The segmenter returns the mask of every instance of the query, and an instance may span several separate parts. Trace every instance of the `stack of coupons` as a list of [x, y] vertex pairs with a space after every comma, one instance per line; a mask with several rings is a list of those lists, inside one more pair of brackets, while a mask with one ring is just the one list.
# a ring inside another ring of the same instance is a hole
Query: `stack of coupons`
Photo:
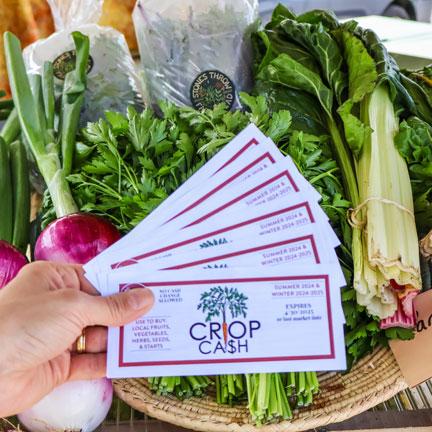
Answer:
[[341, 370], [346, 368], [343, 325], [344, 321], [340, 291], [345, 282], [335, 251], [339, 242], [319, 204], [320, 196], [301, 174], [291, 159], [282, 155], [274, 143], [251, 124], [214, 156], [132, 231], [85, 266], [86, 275], [104, 296], [135, 288], [147, 287], [153, 291], [156, 303], [150, 313], [125, 327], [109, 329], [108, 376], [114, 378], [271, 372]]

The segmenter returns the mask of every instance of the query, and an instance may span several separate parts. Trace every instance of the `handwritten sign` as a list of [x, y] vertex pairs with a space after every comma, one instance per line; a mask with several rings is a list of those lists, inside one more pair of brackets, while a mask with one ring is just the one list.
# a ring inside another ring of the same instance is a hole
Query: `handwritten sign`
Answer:
[[389, 343], [404, 377], [409, 386], [413, 387], [431, 378], [432, 376], [432, 289], [417, 296], [414, 302], [414, 306], [416, 313], [416, 319], [417, 321], [415, 339], [408, 341], [404, 341], [396, 340]]

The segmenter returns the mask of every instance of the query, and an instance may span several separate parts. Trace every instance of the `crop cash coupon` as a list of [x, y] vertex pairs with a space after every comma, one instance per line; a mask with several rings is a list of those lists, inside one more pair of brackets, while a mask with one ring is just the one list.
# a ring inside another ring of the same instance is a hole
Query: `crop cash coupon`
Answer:
[[[345, 367], [342, 326], [337, 314], [337, 305], [340, 300], [339, 289], [340, 283], [329, 273], [317, 274], [316, 270], [307, 271], [308, 267], [303, 268], [302, 274], [286, 276], [265, 276], [244, 278], [232, 277], [220, 277], [221, 273], [213, 273], [216, 277], [209, 280], [207, 272], [202, 273], [203, 279], [178, 280], [180, 272], [176, 272], [176, 280], [166, 275], [148, 276], [146, 281], [138, 284], [152, 289], [155, 296], [155, 305], [149, 314], [122, 328], [109, 330], [108, 373], [111, 378], [182, 375], [325, 370], [341, 369]], [[120, 290], [138, 286], [135, 282], [118, 284]]]
[[147, 259], [165, 258], [175, 253], [212, 247], [232, 243], [237, 239], [257, 237], [263, 238], [275, 233], [279, 233], [315, 224], [316, 218], [320, 216], [317, 206], [307, 202], [301, 202], [276, 210], [264, 208], [257, 216], [251, 217], [247, 214], [233, 224], [222, 224], [218, 228], [212, 224], [192, 226], [182, 231], [177, 237], [174, 243], [169, 237], [149, 244], [146, 251], [134, 256], [128, 260], [110, 265], [112, 269], [131, 266]]

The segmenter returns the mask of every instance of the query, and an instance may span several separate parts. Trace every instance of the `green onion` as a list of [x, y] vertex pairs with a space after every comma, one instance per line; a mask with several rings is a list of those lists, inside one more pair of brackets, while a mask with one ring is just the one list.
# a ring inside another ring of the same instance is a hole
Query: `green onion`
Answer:
[[7, 66], [13, 98], [22, 132], [34, 156], [39, 169], [45, 181], [51, 196], [57, 217], [63, 216], [77, 212], [77, 207], [72, 196], [66, 176], [70, 171], [70, 164], [73, 159], [75, 136], [77, 131], [78, 123], [76, 116], [80, 111], [82, 104], [82, 99], [85, 89], [85, 78], [82, 73], [82, 63], [86, 65], [88, 60], [89, 42], [87, 37], [77, 32], [73, 33], [77, 51], [77, 68], [68, 74], [65, 80], [67, 86], [64, 92], [62, 123], [61, 137], [68, 137], [63, 143], [62, 150], [63, 168], [57, 148], [57, 139], [52, 129], [54, 116], [53, 111], [53, 87], [52, 66], [48, 64], [44, 65], [43, 77], [37, 76], [32, 76], [32, 88], [27, 75], [21, 51], [21, 45], [17, 37], [10, 32], [6, 32], [4, 38]]

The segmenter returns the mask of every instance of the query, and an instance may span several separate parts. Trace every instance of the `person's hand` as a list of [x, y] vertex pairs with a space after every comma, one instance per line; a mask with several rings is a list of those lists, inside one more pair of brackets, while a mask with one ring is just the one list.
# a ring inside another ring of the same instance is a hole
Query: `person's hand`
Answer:
[[[46, 262], [37, 262], [25, 266], [14, 280], [0, 291], [0, 418], [16, 414], [30, 407], [57, 386], [71, 380], [82, 380], [100, 378], [106, 376], [106, 356], [107, 330], [105, 326], [122, 326], [138, 318], [150, 310], [154, 300], [152, 292], [147, 289], [137, 289], [109, 297], [100, 297], [97, 292], [84, 278], [81, 266], [58, 264]], [[75, 353], [77, 339], [86, 327], [86, 353], [80, 354]]]

